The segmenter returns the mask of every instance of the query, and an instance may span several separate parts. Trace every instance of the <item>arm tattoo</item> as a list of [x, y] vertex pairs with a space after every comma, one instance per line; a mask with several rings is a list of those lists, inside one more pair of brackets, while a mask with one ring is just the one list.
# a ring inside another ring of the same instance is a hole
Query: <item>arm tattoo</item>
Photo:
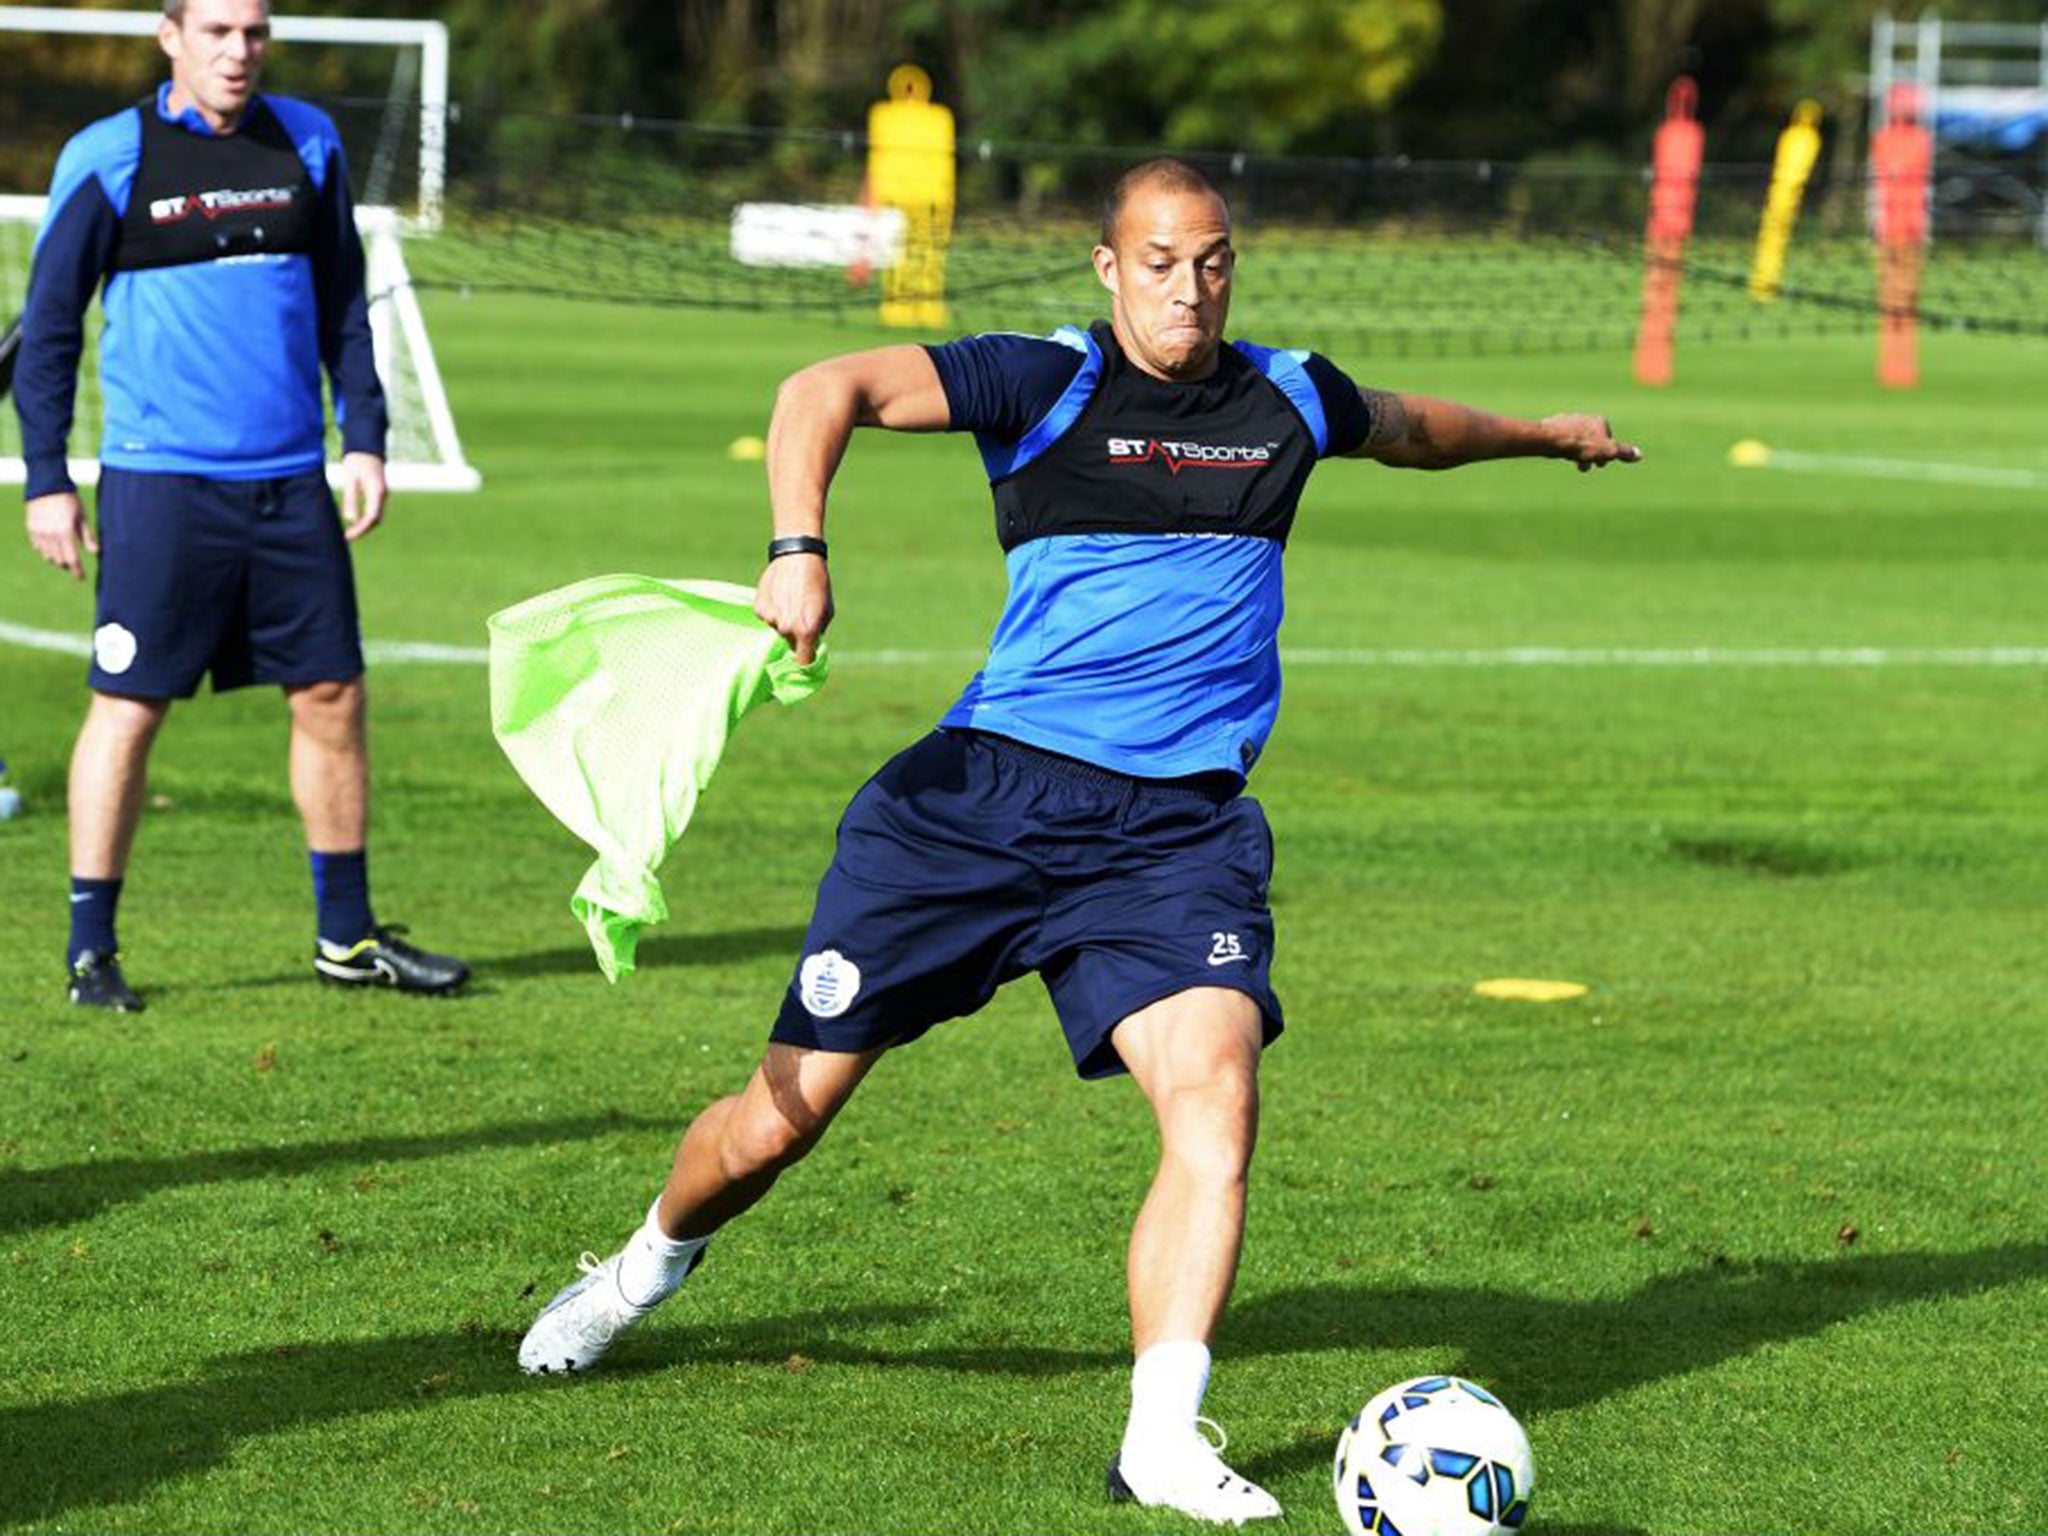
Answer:
[[1389, 447], [1407, 437], [1409, 429], [1408, 416], [1400, 396], [1396, 393], [1371, 389], [1361, 389], [1361, 394], [1369, 410], [1371, 423], [1367, 436], [1360, 447], [1370, 454]]

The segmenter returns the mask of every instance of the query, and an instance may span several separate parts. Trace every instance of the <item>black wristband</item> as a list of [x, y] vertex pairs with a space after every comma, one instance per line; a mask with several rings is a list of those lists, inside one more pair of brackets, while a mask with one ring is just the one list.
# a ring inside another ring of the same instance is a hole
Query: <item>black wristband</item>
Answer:
[[807, 535], [793, 535], [773, 538], [768, 542], [767, 557], [770, 561], [782, 556], [793, 554], [813, 554], [821, 558], [827, 557], [828, 545], [824, 539]]

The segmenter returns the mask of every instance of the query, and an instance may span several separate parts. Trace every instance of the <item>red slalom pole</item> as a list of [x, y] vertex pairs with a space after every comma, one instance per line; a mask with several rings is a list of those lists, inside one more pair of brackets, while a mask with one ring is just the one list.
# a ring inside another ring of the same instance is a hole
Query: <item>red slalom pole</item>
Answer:
[[1689, 76], [1678, 76], [1668, 90], [1666, 115], [1653, 142], [1653, 175], [1645, 242], [1645, 265], [1640, 323], [1634, 360], [1635, 377], [1644, 384], [1663, 386], [1673, 377], [1674, 347], [1685, 247], [1693, 225], [1705, 132], [1696, 117], [1697, 86]]
[[1929, 235], [1928, 192], [1933, 153], [1932, 135], [1920, 121], [1918, 90], [1908, 84], [1897, 84], [1889, 95], [1886, 125], [1871, 136], [1871, 163], [1877, 184], [1875, 201], [1880, 322], [1878, 382], [1888, 388], [1912, 388], [1918, 384], [1917, 308], [1925, 246]]

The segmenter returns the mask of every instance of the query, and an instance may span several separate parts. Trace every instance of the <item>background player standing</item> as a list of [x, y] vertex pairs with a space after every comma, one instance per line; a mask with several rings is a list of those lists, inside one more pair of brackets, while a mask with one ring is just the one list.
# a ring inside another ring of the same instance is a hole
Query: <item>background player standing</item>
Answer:
[[[172, 76], [149, 100], [86, 127], [62, 151], [35, 250], [14, 387], [27, 460], [27, 536], [42, 558], [83, 578], [83, 551], [100, 555], [90, 705], [72, 757], [69, 788], [72, 927], [66, 962], [72, 1002], [130, 1012], [143, 1007], [117, 962], [115, 911], [143, 801], [148, 752], [174, 698], [190, 697], [209, 670], [217, 691], [264, 681], [282, 686], [291, 711], [290, 780], [308, 839], [318, 910], [314, 967], [327, 980], [444, 993], [468, 979], [462, 962], [417, 950], [372, 917], [366, 868], [367, 774], [363, 664], [348, 543], [370, 532], [384, 513], [386, 413], [367, 324], [364, 265], [339, 137], [326, 115], [300, 101], [257, 93], [271, 28], [266, 0], [167, 0], [158, 33]], [[101, 373], [106, 407], [95, 535], [65, 467], [85, 312], [104, 279]], [[331, 379], [343, 444], [344, 533], [324, 477], [323, 365]]]
[[707, 1107], [683, 1136], [668, 1183], [627, 1245], [556, 1296], [527, 1333], [519, 1358], [534, 1373], [589, 1369], [618, 1334], [681, 1284], [716, 1229], [751, 1206], [817, 1141], [882, 1052], [982, 1006], [1002, 983], [1034, 970], [1044, 979], [1082, 1077], [1131, 1074], [1155, 1111], [1161, 1159], [1130, 1238], [1128, 1278], [1135, 1355], [1129, 1419], [1108, 1479], [1110, 1495], [1230, 1524], [1281, 1513], [1271, 1495], [1227, 1468], [1198, 1429], [1213, 1337], [1236, 1273], [1257, 1119], [1259, 1055], [1283, 1025], [1271, 984], [1270, 838], [1260, 806], [1241, 791], [1278, 714], [1282, 550], [1303, 488], [1318, 459], [1338, 454], [1427, 469], [1520, 455], [1564, 458], [1585, 469], [1640, 457], [1595, 415], [1510, 420], [1444, 401], [1360, 389], [1320, 356], [1221, 341], [1234, 271], [1227, 205], [1192, 166], [1160, 159], [1128, 171], [1111, 194], [1093, 264], [1112, 297], [1112, 321], [1043, 338], [987, 334], [936, 347], [888, 347], [825, 361], [785, 382], [770, 425], [768, 462], [775, 526], [756, 610], [808, 660], [833, 613], [822, 526], [827, 489], [855, 426], [975, 432], [990, 477], [1010, 588], [987, 663], [932, 734], [888, 763], [852, 800], [765, 1057], [742, 1092]]

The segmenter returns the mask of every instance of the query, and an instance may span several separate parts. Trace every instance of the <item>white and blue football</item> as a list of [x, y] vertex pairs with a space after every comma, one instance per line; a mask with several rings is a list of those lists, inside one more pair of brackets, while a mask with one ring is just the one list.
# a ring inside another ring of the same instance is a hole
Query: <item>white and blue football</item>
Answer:
[[1497, 1397], [1472, 1382], [1442, 1374], [1402, 1382], [1374, 1396], [1344, 1430], [1337, 1445], [1334, 1470], [1335, 1501], [1351, 1536], [1494, 1536], [1519, 1530], [1527, 1514], [1535, 1480], [1532, 1454], [1524, 1429]]

